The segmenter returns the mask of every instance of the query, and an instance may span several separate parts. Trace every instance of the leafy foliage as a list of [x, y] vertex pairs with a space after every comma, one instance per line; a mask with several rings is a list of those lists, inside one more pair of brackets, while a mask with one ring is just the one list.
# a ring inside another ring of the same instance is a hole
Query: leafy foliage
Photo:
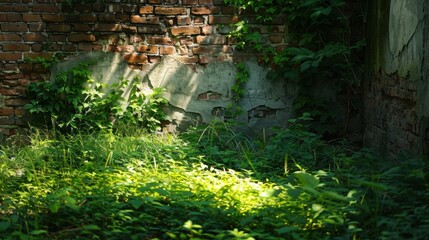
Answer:
[[[351, 152], [346, 150], [346, 144], [340, 147], [324, 142], [321, 137], [308, 132], [307, 117], [291, 120], [294, 126], [287, 130], [277, 130], [278, 135], [263, 142], [255, 142], [235, 133], [224, 123], [214, 124], [201, 130], [194, 130], [181, 137], [170, 135], [149, 135], [139, 128], [132, 128], [125, 132], [102, 131], [95, 134], [62, 135], [35, 130], [31, 138], [31, 144], [24, 147], [3, 147], [0, 153], [0, 233], [3, 239], [122, 239], [125, 235], [130, 239], [384, 239], [424, 239], [428, 232], [427, 213], [428, 190], [427, 161], [400, 161], [397, 166], [388, 167], [367, 150]], [[296, 149], [299, 143], [304, 147]]]
[[[136, 78], [131, 81], [124, 79], [109, 86], [91, 78], [91, 73], [86, 63], [81, 63], [67, 71], [57, 74], [52, 82], [34, 82], [29, 85], [28, 90], [30, 101], [25, 107], [30, 113], [41, 114], [48, 118], [52, 121], [52, 126], [69, 132], [73, 130], [81, 129], [94, 130], [114, 127], [116, 125], [137, 125], [145, 127], [150, 131], [154, 131], [158, 129], [160, 125], [160, 121], [165, 118], [164, 114], [161, 110], [162, 106], [167, 102], [162, 96], [163, 90], [158, 88], [153, 90], [151, 93], [145, 94], [139, 84], [139, 79]], [[125, 96], [124, 92], [127, 88], [131, 89], [127, 100]]]
[[[245, 49], [252, 48], [263, 54], [265, 61], [275, 64], [277, 68], [268, 75], [275, 79], [283, 79], [298, 86], [299, 91], [294, 104], [295, 109], [299, 115], [309, 112], [319, 124], [313, 124], [313, 130], [323, 133], [345, 132], [347, 128], [347, 120], [359, 110], [357, 97], [362, 71], [360, 56], [364, 42], [359, 34], [351, 32], [353, 27], [358, 28], [364, 20], [361, 11], [351, 11], [352, 7], [346, 4], [345, 0], [324, 1], [316, 0], [267, 1], [225, 0], [226, 3], [245, 9], [249, 8], [255, 11], [260, 21], [264, 23], [272, 21], [277, 17], [286, 17], [288, 26], [288, 47], [281, 51], [276, 50], [273, 46], [267, 45], [263, 35], [253, 25], [248, 23], [245, 19], [235, 24], [235, 29], [229, 34], [239, 40], [238, 47]], [[341, 129], [337, 127], [342, 123]]]

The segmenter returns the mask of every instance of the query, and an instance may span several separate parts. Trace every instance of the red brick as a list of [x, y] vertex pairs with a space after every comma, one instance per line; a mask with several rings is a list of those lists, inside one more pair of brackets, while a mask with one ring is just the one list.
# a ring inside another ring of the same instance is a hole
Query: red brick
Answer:
[[26, 42], [42, 42], [46, 40], [46, 36], [42, 35], [44, 34], [38, 33], [27, 33], [23, 35], [23, 40]]
[[24, 54], [23, 52], [24, 58], [25, 59], [33, 59], [38, 57], [45, 58], [51, 58], [53, 57], [53, 53], [37, 53], [25, 52]]
[[197, 63], [199, 60], [198, 56], [190, 56], [192, 57], [184, 56], [176, 56], [175, 59], [180, 62], [183, 63], [188, 64], [193, 63]]
[[188, 55], [189, 51], [187, 46], [177, 46], [176, 48], [176, 52], [180, 55]]
[[166, 15], [183, 15], [187, 13], [187, 8], [179, 7], [155, 7], [155, 14]]
[[0, 12], [12, 12], [14, 11], [13, 6], [12, 4], [1, 4], [0, 7]]
[[19, 95], [19, 93], [17, 89], [18, 88], [0, 88], [0, 94], [4, 96], [15, 96]]
[[163, 0], [163, 5], [173, 5], [178, 3], [180, 1], [176, 0]]
[[218, 7], [193, 7], [191, 11], [192, 14], [198, 15], [202, 15], [217, 14], [220, 12], [220, 8]]
[[129, 53], [133, 53], [135, 51], [135, 47], [132, 45], [122, 45], [120, 46], [116, 46], [116, 51], [118, 52]]
[[74, 52], [78, 49], [77, 48], [74, 44], [66, 44], [61, 46], [61, 51], [68, 52]]
[[32, 12], [36, 12], [53, 13], [58, 13], [60, 10], [59, 6], [52, 4], [34, 4], [32, 7]]
[[79, 32], [87, 32], [92, 30], [91, 26], [87, 24], [73, 24], [73, 30]]
[[209, 16], [209, 24], [226, 24], [237, 23], [239, 20], [238, 16]]
[[29, 13], [27, 14], [23, 14], [23, 16], [22, 17], [24, 22], [37, 22], [41, 21], [41, 16], [37, 14], [33, 14]]
[[68, 35], [68, 41], [73, 42], [92, 42], [96, 41], [96, 37], [94, 35], [90, 34], [85, 34], [75, 33], [77, 34], [72, 34]]
[[26, 112], [26, 110], [22, 109], [15, 109], [14, 113], [16, 117], [17, 116], [21, 116], [25, 114]]
[[20, 22], [21, 20], [21, 14], [6, 14], [6, 18], [8, 22]]
[[71, 31], [71, 27], [70, 25], [62, 24], [48, 24], [47, 27], [47, 31], [50, 32], [69, 32]]
[[194, 5], [198, 4], [198, 0], [182, 0], [182, 4], [185, 5]]
[[17, 12], [29, 12], [30, 10], [29, 5], [27, 4], [14, 4], [14, 11]]
[[193, 37], [183, 37], [185, 38], [180, 38], [179, 40], [181, 45], [193, 45], [194, 43], [195, 42]]
[[87, 52], [92, 51], [92, 49], [93, 45], [89, 43], [79, 43], [78, 48], [79, 51], [83, 51]]
[[94, 28], [96, 32], [97, 31], [113, 32], [117, 32], [122, 31], [122, 28], [120, 24], [96, 24]]
[[128, 13], [133, 13], [137, 12], [138, 8], [139, 9], [137, 5], [127, 4], [129, 5], [123, 5], [123, 12]]
[[160, 55], [173, 55], [175, 52], [175, 47], [173, 46], [163, 46], [161, 47], [160, 48]]
[[159, 26], [153, 26], [147, 25], [149, 26], [139, 27], [138, 26], [138, 31], [139, 33], [152, 34], [165, 34], [167, 31], [167, 29]]
[[122, 25], [122, 31], [126, 33], [137, 33], [137, 27], [135, 26]]
[[46, 22], [64, 22], [65, 18], [65, 15], [59, 14], [43, 14], [42, 16], [42, 20]]
[[0, 125], [15, 125], [16, 121], [15, 123], [15, 119], [6, 118], [2, 117], [4, 118], [0, 118]]
[[44, 48], [42, 44], [32, 44], [31, 47], [31, 51], [36, 52], [41, 52], [45, 49]]
[[193, 17], [193, 23], [196, 24], [204, 24], [204, 22], [205, 22], [203, 17], [201, 16], [196, 16], [198, 17]]
[[138, 15], [132, 15], [131, 18], [131, 23], [135, 23], [150, 24], [159, 24], [159, 17], [142, 17]]
[[226, 36], [221, 35], [219, 36], [197, 36], [197, 43], [200, 44], [206, 45], [209, 44], [217, 45], [221, 45], [226, 43]]
[[173, 42], [171, 38], [167, 37], [160, 37], [148, 36], [147, 39], [147, 43], [150, 44], [167, 45], [173, 45]]
[[0, 51], [0, 59], [6, 61], [14, 61], [21, 60], [22, 58], [22, 54], [20, 53], [1, 53]]
[[184, 35], [197, 35], [201, 33], [201, 28], [199, 27], [176, 27], [178, 28], [173, 28], [172, 27], [171, 32], [173, 36]]
[[14, 87], [18, 85], [18, 84], [17, 80], [13, 79], [14, 80], [5, 80], [3, 81], [3, 85], [11, 87]]
[[215, 34], [216, 32], [216, 28], [212, 26], [206, 26], [202, 27], [202, 33], [206, 35]]
[[191, 23], [191, 18], [187, 16], [178, 16], [177, 19], [177, 24], [180, 25], [190, 25]]
[[211, 55], [209, 54], [214, 54], [222, 52], [222, 48], [218, 46], [198, 46], [193, 48], [193, 53], [196, 54], [206, 54]]
[[1, 42], [6, 41], [21, 41], [21, 37], [19, 35], [15, 34], [0, 34], [0, 40]]
[[198, 0], [199, 4], [202, 5], [213, 5], [213, 0]]
[[19, 99], [6, 99], [5, 101], [5, 105], [8, 106], [16, 107], [17, 106], [22, 106], [28, 103], [28, 101], [27, 100]]
[[162, 2], [162, 0], [148, 0], [148, 3], [151, 4], [161, 4]]
[[32, 32], [40, 32], [45, 31], [46, 25], [45, 23], [30, 23], [29, 26], [29, 30]]
[[28, 44], [22, 43], [4, 43], [3, 46], [3, 51], [28, 51], [30, 50], [30, 46]]
[[92, 11], [92, 4], [79, 4], [75, 6], [75, 11], [79, 13], [87, 13]]
[[1, 26], [1, 31], [4, 32], [25, 32], [29, 29], [28, 28], [27, 24], [23, 23], [2, 23]]
[[80, 14], [79, 17], [79, 21], [82, 22], [93, 22], [97, 21], [97, 16], [95, 14], [91, 14], [87, 13], [88, 14]]
[[48, 40], [52, 42], [62, 42], [66, 41], [66, 35], [58, 34], [49, 34], [48, 36]]
[[141, 14], [153, 14], [154, 10], [154, 7], [152, 6], [142, 6], [144, 7], [140, 7], [139, 12]]
[[138, 47], [138, 51], [143, 53], [152, 54], [158, 54], [158, 48], [157, 46], [149, 45], [141, 45]]
[[126, 54], [123, 56], [124, 60], [125, 60], [129, 63], [138, 64], [143, 64], [148, 63], [148, 56], [144, 54], [141, 54], [134, 53], [130, 54]]
[[0, 111], [0, 116], [9, 116], [14, 115], [14, 111], [15, 112], [13, 108], [1, 108]]

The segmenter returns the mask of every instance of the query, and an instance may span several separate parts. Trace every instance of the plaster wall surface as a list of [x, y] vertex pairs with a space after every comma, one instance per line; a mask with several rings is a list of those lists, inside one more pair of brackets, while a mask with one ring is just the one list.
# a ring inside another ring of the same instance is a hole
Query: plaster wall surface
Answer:
[[428, 11], [426, 0], [387, 0], [385, 1], [369, 1], [368, 43], [367, 62], [367, 77], [364, 87], [364, 99], [365, 105], [364, 122], [365, 126], [364, 139], [365, 145], [377, 149], [388, 158], [394, 158], [402, 150], [411, 152], [417, 155], [423, 153], [426, 145], [425, 129], [423, 119], [429, 114], [428, 99], [428, 85], [427, 72], [424, 72], [425, 51], [428, 39], [425, 33], [428, 29], [426, 24]]
[[148, 94], [154, 88], [162, 88], [166, 90], [164, 96], [169, 101], [169, 106], [165, 108], [169, 122], [168, 130], [172, 132], [182, 131], [191, 125], [196, 125], [200, 123], [208, 123], [216, 118], [223, 120], [228, 117], [224, 114], [231, 106], [240, 107], [243, 111], [234, 119], [246, 125], [256, 133], [262, 128], [276, 126], [284, 126], [287, 120], [292, 114], [293, 94], [287, 94], [285, 81], [271, 81], [266, 78], [267, 68], [260, 66], [255, 59], [251, 58], [245, 62], [250, 74], [249, 80], [243, 87], [245, 93], [243, 98], [237, 102], [233, 101], [231, 89], [237, 71], [233, 61], [213, 62], [206, 65], [195, 65], [191, 66], [182, 63], [171, 57], [163, 57], [161, 61], [145, 71], [137, 70], [129, 68], [127, 63], [122, 60], [120, 54], [108, 52], [91, 52], [69, 58], [68, 60], [56, 65], [52, 70], [51, 79], [59, 72], [64, 71], [84, 61], [90, 64], [90, 68], [94, 79], [109, 84], [115, 83], [120, 79], [127, 79], [131, 80], [137, 77]]

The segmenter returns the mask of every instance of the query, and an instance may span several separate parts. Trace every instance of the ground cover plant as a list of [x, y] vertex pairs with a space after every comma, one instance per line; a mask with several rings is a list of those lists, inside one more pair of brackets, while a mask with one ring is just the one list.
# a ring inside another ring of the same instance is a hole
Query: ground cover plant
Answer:
[[305, 118], [291, 120], [290, 128], [277, 130], [277, 134], [264, 140], [249, 139], [235, 132], [228, 124], [216, 122], [204, 128], [192, 130], [180, 136], [150, 134], [137, 129], [68, 135], [47, 131], [34, 130], [29, 145], [21, 147], [13, 145], [3, 147], [0, 156], [0, 239], [424, 239], [429, 231], [428, 210], [428, 189], [427, 164], [423, 161], [402, 157], [396, 166], [387, 165], [367, 150], [352, 150], [344, 143], [327, 143], [319, 135], [309, 132]]

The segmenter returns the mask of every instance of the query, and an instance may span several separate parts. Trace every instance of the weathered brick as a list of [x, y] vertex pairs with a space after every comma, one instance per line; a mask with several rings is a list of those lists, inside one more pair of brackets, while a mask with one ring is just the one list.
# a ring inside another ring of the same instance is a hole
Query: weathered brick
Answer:
[[48, 40], [51, 42], [62, 42], [66, 41], [66, 35], [60, 34], [49, 34], [48, 36]]
[[132, 15], [131, 18], [131, 23], [151, 24], [159, 24], [159, 17], [153, 17], [155, 16], [149, 17], [142, 17], [138, 15]]
[[162, 2], [162, 0], [147, 0], [149, 4], [161, 4]]
[[198, 0], [199, 4], [202, 5], [213, 5], [213, 0]]
[[71, 25], [63, 24], [48, 24], [47, 27], [47, 31], [50, 32], [70, 32], [71, 30]]
[[283, 36], [279, 35], [270, 35], [269, 37], [269, 41], [272, 43], [276, 44], [277, 43], [281, 43], [283, 39]]
[[226, 43], [226, 36], [222, 35], [218, 35], [220, 36], [197, 36], [197, 43], [200, 44], [206, 45], [209, 44], [217, 45], [221, 45]]
[[23, 40], [26, 42], [42, 42], [46, 40], [46, 36], [40, 33], [25, 33], [23, 36]]
[[23, 14], [22, 17], [23, 21], [26, 22], [37, 22], [41, 21], [41, 16], [39, 14], [35, 14], [27, 13], [28, 14]]
[[0, 52], [0, 59], [6, 61], [14, 61], [21, 60], [22, 58], [22, 53], [4, 53]]
[[142, 6], [144, 7], [140, 7], [139, 12], [141, 14], [153, 14], [154, 10], [154, 7], [152, 6]]
[[13, 6], [12, 4], [0, 4], [0, 12], [12, 12], [14, 11]]
[[137, 5], [129, 4], [125, 5], [123, 7], [123, 12], [128, 13], [134, 13], [138, 11], [139, 9]]
[[115, 22], [116, 20], [116, 15], [112, 14], [102, 14], [98, 15], [98, 18], [99, 22]]
[[72, 34], [68, 35], [68, 40], [71, 42], [92, 42], [96, 41], [96, 37], [92, 34], [88, 34], [74, 33], [76, 34]]
[[29, 102], [27, 100], [19, 99], [5, 99], [5, 105], [8, 106], [12, 107], [23, 106]]
[[194, 54], [214, 54], [222, 52], [222, 47], [216, 46], [197, 46], [199, 47], [194, 47], [192, 50]]
[[218, 7], [194, 7], [191, 9], [191, 13], [197, 15], [205, 15], [216, 14], [220, 13], [220, 8]]
[[126, 54], [123, 56], [124, 60], [128, 62], [128, 63], [139, 64], [143, 64], [148, 63], [148, 56], [144, 54], [133, 53], [131, 54]]
[[148, 25], [150, 26], [138, 27], [138, 31], [139, 33], [150, 34], [165, 34], [167, 31], [167, 29], [160, 26], [152, 26]]
[[201, 28], [199, 27], [176, 27], [171, 29], [171, 33], [173, 36], [184, 35], [197, 35], [201, 33]]
[[86, 14], [80, 14], [79, 17], [79, 21], [82, 22], [93, 22], [97, 21], [97, 16], [94, 14], [88, 13]]
[[204, 18], [201, 16], [196, 16], [198, 17], [193, 17], [193, 23], [196, 25], [200, 24], [204, 24], [205, 22]]
[[73, 24], [73, 30], [77, 32], [84, 32], [91, 31], [92, 29], [92, 27], [90, 25], [86, 24]]
[[79, 43], [78, 46], [78, 50], [81, 51], [87, 52], [92, 51], [92, 49], [93, 45], [89, 43]]
[[176, 46], [176, 52], [180, 55], [187, 55], [189, 54], [189, 50], [187, 46]]
[[34, 4], [32, 7], [32, 12], [36, 12], [53, 13], [58, 13], [60, 11], [60, 7], [56, 5], [52, 4]]
[[0, 34], [0, 40], [1, 42], [8, 41], [20, 41], [21, 39], [21, 37], [19, 35], [15, 34]]
[[1, 31], [4, 32], [25, 32], [29, 29], [28, 28], [27, 24], [23, 23], [2, 23], [1, 26]]
[[74, 6], [75, 8], [75, 12], [81, 13], [85, 13], [92, 12], [92, 6], [94, 5], [90, 4], [76, 4], [78, 5]]
[[228, 6], [222, 6], [221, 9], [222, 14], [225, 15], [234, 15], [238, 13], [238, 9], [236, 7]]
[[199, 59], [198, 56], [175, 56], [174, 58], [178, 61], [185, 64], [198, 63]]
[[45, 49], [44, 48], [42, 44], [32, 44], [31, 47], [31, 51], [36, 52], [41, 52]]
[[6, 20], [9, 22], [20, 22], [21, 20], [21, 14], [6, 14]]
[[158, 54], [158, 47], [153, 45], [141, 45], [138, 47], [138, 51], [143, 53], [152, 54]]
[[191, 18], [187, 16], [178, 16], [177, 19], [177, 24], [180, 25], [190, 25], [191, 23]]
[[147, 42], [148, 44], [165, 45], [172, 45], [174, 44], [171, 38], [167, 37], [160, 37], [152, 36], [148, 36], [147, 38]]
[[166, 15], [183, 15], [187, 13], [187, 8], [181, 7], [155, 7], [155, 14]]
[[30, 46], [28, 44], [22, 43], [3, 43], [3, 51], [28, 51], [30, 50]]
[[202, 33], [206, 35], [215, 34], [216, 32], [216, 27], [210, 26], [203, 26], [202, 29]]
[[182, 37], [184, 38], [180, 38], [179, 41], [181, 45], [193, 45], [195, 41], [193, 37]]
[[160, 55], [173, 55], [175, 52], [175, 47], [173, 46], [161, 46], [160, 49]]
[[61, 51], [66, 52], [74, 52], [78, 49], [77, 48], [74, 44], [65, 44], [61, 46]]
[[65, 15], [61, 14], [43, 14], [42, 16], [42, 20], [46, 22], [64, 22], [65, 18]]
[[15, 111], [14, 112], [14, 108], [10, 107], [6, 108], [1, 108], [0, 111], [0, 116], [9, 116], [14, 115]]
[[173, 5], [179, 3], [179, 0], [163, 0], [163, 4], [166, 5]]
[[120, 24], [96, 24], [94, 28], [95, 31], [113, 32], [118, 32], [122, 30], [122, 28]]
[[239, 20], [238, 16], [209, 16], [209, 24], [226, 24], [237, 23]]
[[[19, 95], [18, 89], [16, 88], [0, 88], [0, 95], [7, 96], [15, 96]], [[14, 68], [16, 68], [15, 66]]]
[[182, 4], [185, 5], [194, 5], [198, 4], [198, 0], [182, 0]]
[[40, 32], [45, 31], [46, 28], [46, 24], [44, 23], [30, 23], [29, 25], [28, 23], [30, 32]]
[[48, 53], [44, 52], [40, 53], [24, 52], [23, 54], [24, 59], [33, 59], [38, 57], [45, 58], [52, 58], [54, 54], [52, 53]]

